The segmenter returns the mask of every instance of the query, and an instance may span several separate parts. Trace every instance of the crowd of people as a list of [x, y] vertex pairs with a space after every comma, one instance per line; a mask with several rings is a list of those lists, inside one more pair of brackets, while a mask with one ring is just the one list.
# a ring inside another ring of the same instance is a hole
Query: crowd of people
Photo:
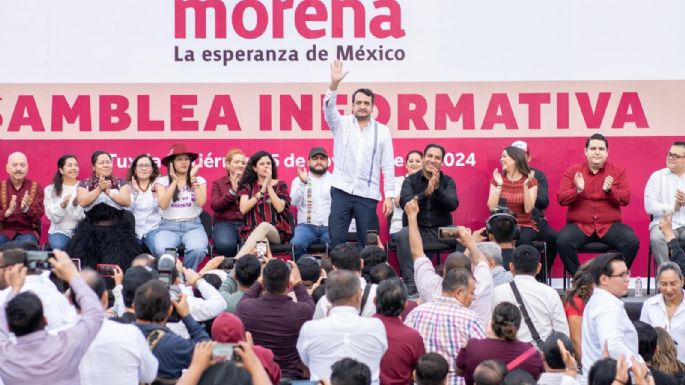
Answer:
[[[235, 148], [225, 156], [226, 176], [212, 182], [210, 193], [195, 161], [199, 156], [181, 144], [174, 145], [158, 165], [148, 153], [135, 157], [124, 179], [113, 175], [112, 155], [100, 150], [91, 155], [92, 174], [80, 181], [77, 155], [60, 156], [52, 183], [45, 188], [28, 178], [28, 160], [21, 152], [8, 155], [7, 180], [0, 182], [0, 305], [0, 378], [4, 384], [217, 384], [221, 383], [290, 384], [304, 379], [336, 385], [407, 384], [681, 384], [685, 376], [685, 310], [682, 272], [685, 267], [685, 142], [675, 142], [668, 151], [666, 168], [653, 173], [645, 189], [645, 210], [651, 215], [650, 242], [659, 266], [656, 276], [660, 293], [644, 302], [639, 321], [631, 322], [621, 299], [627, 292], [631, 264], [640, 245], [632, 229], [621, 222], [621, 207], [629, 204], [630, 191], [625, 170], [608, 161], [608, 139], [596, 133], [585, 141], [586, 161], [568, 168], [562, 179], [556, 202], [568, 208], [567, 225], [557, 233], [547, 222], [544, 211], [550, 203], [545, 173], [531, 166], [528, 144], [517, 140], [501, 152], [501, 169], [493, 170], [487, 203], [492, 214], [479, 230], [453, 225], [452, 213], [460, 206], [455, 181], [441, 170], [445, 149], [436, 143], [406, 154], [406, 176], [395, 178], [392, 142], [388, 128], [373, 119], [374, 93], [362, 88], [352, 94], [352, 115], [342, 115], [336, 108], [336, 90], [347, 74], [337, 60], [331, 67], [331, 82], [324, 100], [324, 115], [333, 135], [336, 167], [329, 173], [329, 153], [322, 147], [310, 148], [308, 162], [290, 184], [278, 179], [277, 165], [269, 151], [260, 151], [248, 156]], [[378, 237], [379, 221], [375, 211], [381, 201], [401, 268], [397, 276]], [[562, 296], [545, 281], [557, 253], [573, 278], [572, 287]], [[611, 251], [580, 265], [576, 252], [589, 242], [603, 242]], [[436, 243], [451, 252], [437, 268], [425, 246]], [[290, 243], [293, 260], [274, 258], [271, 247]], [[43, 214], [50, 220], [47, 247], [38, 245]], [[311, 255], [313, 244], [325, 244], [322, 255]], [[208, 199], [214, 218], [204, 211]], [[357, 239], [347, 239], [351, 227]]]

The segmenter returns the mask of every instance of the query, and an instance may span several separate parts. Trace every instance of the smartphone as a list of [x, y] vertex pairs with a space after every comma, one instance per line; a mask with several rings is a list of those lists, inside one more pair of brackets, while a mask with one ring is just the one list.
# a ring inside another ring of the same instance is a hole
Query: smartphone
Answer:
[[453, 226], [448, 226], [450, 227], [439, 227], [438, 230], [438, 239], [443, 240], [454, 240], [457, 238], [458, 228]]
[[114, 277], [115, 267], [117, 265], [111, 264], [97, 264], [96, 267], [96, 273], [102, 277]]
[[76, 267], [79, 272], [81, 271], [81, 262], [79, 258], [71, 258], [72, 261]]
[[175, 248], [166, 248], [165, 250], [165, 254], [168, 254], [174, 257], [175, 258], [177, 258], [177, 249]]
[[256, 244], [256, 250], [257, 256], [260, 260], [261, 259], [265, 257], [267, 253], [267, 245], [265, 241], [258, 241]]
[[51, 268], [49, 261], [50, 258], [54, 258], [54, 252], [50, 251], [26, 251], [26, 257], [24, 265], [27, 267], [28, 272], [35, 272], [47, 270], [50, 270]]
[[229, 343], [215, 343], [212, 348], [212, 358], [216, 361], [241, 361], [240, 357], [236, 351], [236, 345]]
[[367, 233], [366, 242], [366, 246], [374, 246], [378, 245], [378, 231], [376, 230], [368, 230]]

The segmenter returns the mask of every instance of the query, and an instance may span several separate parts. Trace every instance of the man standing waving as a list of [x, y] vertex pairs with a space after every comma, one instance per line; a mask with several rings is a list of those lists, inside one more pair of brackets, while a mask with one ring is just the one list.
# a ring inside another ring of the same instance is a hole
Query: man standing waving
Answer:
[[352, 95], [352, 115], [341, 115], [336, 108], [337, 88], [348, 72], [344, 72], [342, 62], [335, 59], [331, 66], [331, 81], [323, 102], [323, 110], [326, 121], [334, 135], [334, 154], [335, 164], [331, 186], [331, 213], [329, 219], [329, 229], [331, 240], [330, 249], [345, 241], [352, 217], [356, 218], [357, 244], [359, 248], [364, 248], [368, 229], [377, 228], [376, 206], [381, 197], [380, 190], [380, 174], [382, 169], [384, 180], [384, 193], [385, 197], [383, 209], [384, 217], [393, 212], [394, 182], [394, 158], [392, 142], [388, 128], [371, 117], [374, 106], [374, 95], [371, 90], [362, 88], [355, 91]]

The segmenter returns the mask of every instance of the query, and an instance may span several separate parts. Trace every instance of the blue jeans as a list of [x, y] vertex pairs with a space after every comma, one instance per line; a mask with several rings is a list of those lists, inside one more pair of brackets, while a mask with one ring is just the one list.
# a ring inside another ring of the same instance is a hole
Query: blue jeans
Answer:
[[48, 235], [48, 241], [52, 250], [63, 250], [63, 251], [67, 249], [68, 242], [70, 241], [70, 237], [62, 233], [53, 233]]
[[242, 221], [222, 221], [214, 224], [213, 229], [213, 236], [214, 244], [217, 250], [218, 255], [221, 255], [227, 257], [233, 257], [236, 255], [239, 242], [239, 236], [238, 232], [243, 223]]
[[379, 201], [346, 193], [342, 190], [332, 187], [331, 190], [331, 212], [329, 218], [329, 229], [331, 240], [330, 248], [333, 249], [336, 245], [347, 242], [347, 236], [352, 217], [355, 218], [357, 234], [357, 246], [360, 250], [364, 248], [366, 244], [367, 231], [373, 229], [378, 230], [378, 218], [375, 212]]
[[184, 245], [185, 249], [183, 265], [188, 268], [195, 270], [207, 254], [208, 239], [199, 217], [191, 220], [179, 221], [161, 219], [158, 231], [154, 238], [154, 245], [153, 252], [157, 258], [164, 253], [166, 248], [175, 248], [182, 244]]
[[16, 234], [16, 236], [12, 239], [10, 239], [2, 235], [0, 235], [0, 245], [10, 241], [25, 241], [32, 242], [38, 244], [38, 240], [34, 234], [30, 233], [31, 234]]
[[328, 227], [322, 225], [318, 226], [309, 224], [298, 224], [294, 230], [294, 235], [290, 242], [294, 248], [294, 257], [296, 262], [303, 254], [305, 254], [309, 246], [314, 243], [324, 243], [329, 244], [330, 242]]
[[142, 247], [143, 245], [148, 248], [149, 253], [154, 254], [155, 252], [155, 238], [159, 231], [158, 229], [157, 229], [149, 231], [146, 235], [144, 235], [142, 239], [137, 239], [138, 244]]

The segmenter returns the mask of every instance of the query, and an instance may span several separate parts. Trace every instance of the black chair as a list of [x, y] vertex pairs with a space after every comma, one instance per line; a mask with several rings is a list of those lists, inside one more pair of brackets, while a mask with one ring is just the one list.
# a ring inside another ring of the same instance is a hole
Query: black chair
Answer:
[[[605, 243], [601, 242], [589, 242], [583, 246], [576, 249], [576, 254], [601, 254], [611, 252], [617, 252]], [[566, 266], [564, 263], [563, 278], [563, 289], [566, 290], [568, 285], [570, 285], [569, 279], [572, 278], [566, 268]]]
[[545, 283], [551, 287], [551, 277], [548, 273], [547, 258], [546, 259], [547, 251], [547, 247], [546, 242], [542, 241], [533, 241], [532, 246], [536, 248], [540, 255], [542, 266], [542, 270], [539, 279], [540, 282]]

